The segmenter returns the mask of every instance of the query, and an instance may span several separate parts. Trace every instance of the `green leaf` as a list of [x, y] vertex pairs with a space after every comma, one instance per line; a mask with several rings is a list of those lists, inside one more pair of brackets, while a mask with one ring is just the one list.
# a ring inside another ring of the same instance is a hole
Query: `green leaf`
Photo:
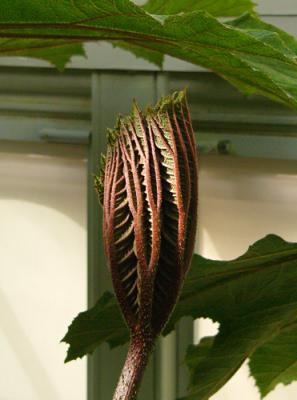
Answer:
[[[211, 347], [209, 338], [202, 352], [200, 348], [189, 363], [192, 374], [189, 399], [206, 399], [223, 385], [236, 371], [245, 359], [251, 355], [253, 351], [277, 335], [288, 325], [297, 319], [297, 244], [288, 243], [276, 236], [270, 235], [252, 245], [244, 256], [232, 261], [211, 261], [197, 255], [194, 256], [191, 269], [188, 275], [178, 304], [163, 334], [168, 334], [182, 317], [190, 315], [194, 318], [207, 317], [221, 323], [220, 332], [215, 338]], [[63, 340], [70, 345], [66, 361], [70, 361], [93, 351], [100, 343], [107, 342], [113, 347], [125, 343], [128, 339], [128, 332], [112, 294], [105, 294], [93, 309], [79, 315], [70, 326], [67, 334]], [[187, 360], [191, 359], [191, 352], [188, 352]]]
[[67, 362], [91, 353], [100, 345], [105, 342], [108, 342], [111, 348], [126, 343], [129, 339], [129, 335], [128, 330], [123, 319], [115, 298], [111, 293], [105, 292], [96, 304], [96, 305], [87, 311], [81, 313], [74, 319], [62, 341], [66, 343], [70, 344], [65, 362]]
[[141, 58], [146, 60], [154, 64], [160, 68], [162, 68], [164, 57], [162, 53], [144, 48], [135, 44], [123, 42], [115, 42], [113, 43], [114, 47], [118, 47], [124, 50], [126, 50], [134, 54], [137, 58]]
[[198, 10], [203, 10], [208, 12], [214, 16], [237, 16], [245, 12], [252, 12], [255, 4], [250, 0], [203, 0], [166, 0], [168, 1], [160, 0], [150, 0], [142, 7], [148, 12], [154, 14], [164, 15], [168, 15], [177, 14], [183, 12], [190, 12]]
[[291, 35], [274, 26], [263, 21], [256, 16], [248, 13], [245, 14], [234, 20], [227, 23], [229, 25], [238, 28], [255, 35], [256, 37], [260, 37], [261, 35], [269, 37], [270, 35], [270, 39], [266, 41], [270, 45], [290, 56], [296, 58], [297, 52], [297, 42], [295, 38]]
[[[230, 23], [222, 23], [203, 9], [172, 16], [152, 16], [128, 0], [84, 0], [55, 2], [54, 7], [49, 0], [29, 0], [25, 2], [21, 0], [2, 0], [0, 4], [0, 55], [28, 55], [50, 59], [61, 67], [70, 57], [69, 47], [65, 59], [60, 58], [62, 53], [56, 54], [58, 47], [92, 41], [104, 40], [122, 44], [139, 56], [144, 48], [143, 57], [159, 65], [161, 59], [157, 54], [166, 54], [210, 69], [223, 77], [247, 94], [259, 94], [297, 108], [297, 82], [296, 40], [280, 30], [260, 22], [252, 16], [246, 17], [246, 22], [238, 20]], [[77, 50], [74, 46], [73, 54], [81, 53], [81, 47]]]
[[187, 364], [189, 368], [193, 368], [205, 358], [213, 345], [214, 339], [214, 337], [205, 337], [200, 340], [200, 341], [198, 345], [190, 345], [187, 350], [187, 353], [185, 358], [186, 364]]
[[[263, 305], [264, 299], [270, 306], [278, 306], [281, 301], [286, 305], [291, 289], [297, 301], [297, 295], [294, 285], [297, 280], [297, 244], [287, 242], [275, 235], [269, 235], [249, 247], [248, 251], [242, 256], [234, 260], [228, 261], [221, 261], [209, 260], [195, 254], [192, 261], [191, 269], [188, 275], [178, 304], [170, 320], [165, 329], [165, 334], [169, 333], [181, 317], [191, 316], [195, 319], [201, 317], [210, 318], [216, 321], [229, 320], [235, 322], [233, 317], [252, 313], [259, 305]], [[271, 296], [271, 289], [275, 290], [275, 296]]]
[[285, 329], [277, 336], [260, 347], [254, 352], [250, 359], [249, 366], [252, 374], [256, 380], [257, 386], [259, 387], [262, 398], [275, 388], [275, 386], [281, 383], [286, 385], [291, 383], [297, 379], [297, 325], [293, 324]]
[[[249, 248], [248, 252], [244, 256], [229, 262], [213, 262], [200, 259], [196, 257], [180, 301], [167, 328], [167, 333], [182, 316], [190, 315], [194, 318], [203, 317], [209, 317], [220, 323], [220, 329], [205, 357], [189, 364], [191, 375], [189, 395], [182, 400], [206, 400], [222, 387], [254, 351], [286, 331], [290, 325], [296, 326], [297, 318], [297, 244], [288, 243], [276, 236], [270, 235]], [[188, 357], [194, 357], [189, 349]]]
[[[48, 40], [41, 43], [31, 39], [26, 40], [22, 40], [22, 48], [16, 49], [19, 44], [19, 40], [11, 39], [6, 40], [0, 40], [0, 54], [5, 55], [9, 55], [13, 54], [15, 56], [29, 57], [38, 58], [49, 62], [57, 67], [61, 72], [65, 66], [70, 60], [73, 54], [78, 55], [85, 56], [85, 52], [82, 44], [68, 43], [65, 40], [59, 41]], [[1, 46], [3, 48], [1, 51]]]

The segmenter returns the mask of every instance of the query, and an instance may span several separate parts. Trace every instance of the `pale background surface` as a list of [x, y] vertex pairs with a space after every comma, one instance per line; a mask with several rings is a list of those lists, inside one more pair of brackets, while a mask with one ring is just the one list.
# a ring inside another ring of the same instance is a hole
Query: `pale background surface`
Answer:
[[[200, 181], [199, 238], [197, 245], [200, 254], [211, 259], [233, 259], [243, 254], [252, 243], [270, 233], [277, 234], [287, 241], [297, 242], [297, 162], [275, 161], [252, 159], [241, 159], [233, 157], [216, 157], [209, 156], [201, 159]], [[240, 400], [260, 400], [259, 395], [252, 378], [249, 378], [249, 370], [245, 365], [225, 386], [219, 393], [213, 396], [211, 400], [237, 400], [240, 396]], [[297, 383], [284, 387], [280, 384], [276, 390], [265, 398], [265, 400], [296, 400]], [[196, 343], [201, 337], [215, 334], [218, 327], [209, 320], [199, 320], [195, 327], [195, 335]]]
[[86, 400], [86, 361], [82, 360], [64, 365], [66, 345], [58, 343], [66, 332], [67, 326], [78, 312], [86, 309], [87, 289], [86, 226], [86, 164], [84, 160], [77, 160], [47, 156], [0, 153], [0, 282], [0, 400]]

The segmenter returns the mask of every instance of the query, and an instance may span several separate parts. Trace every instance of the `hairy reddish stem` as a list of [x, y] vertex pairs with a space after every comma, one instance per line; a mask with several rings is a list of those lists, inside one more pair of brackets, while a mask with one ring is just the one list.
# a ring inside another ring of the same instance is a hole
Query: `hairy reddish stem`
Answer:
[[146, 367], [151, 353], [153, 349], [154, 340], [150, 338], [143, 338], [139, 336], [132, 338], [130, 344], [126, 360], [121, 373], [116, 390], [114, 394], [113, 400], [135, 400], [137, 395], [138, 390]]

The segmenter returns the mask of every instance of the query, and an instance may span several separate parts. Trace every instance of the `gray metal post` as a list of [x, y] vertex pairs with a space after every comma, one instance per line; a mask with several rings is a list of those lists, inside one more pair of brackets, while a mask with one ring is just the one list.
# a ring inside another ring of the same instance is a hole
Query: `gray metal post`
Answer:
[[[89, 306], [92, 306], [103, 292], [112, 288], [103, 253], [101, 226], [102, 216], [93, 188], [92, 174], [97, 170], [100, 153], [105, 151], [106, 141], [106, 127], [114, 127], [116, 116], [120, 113], [126, 113], [130, 111], [133, 98], [136, 98], [142, 107], [155, 101], [155, 76], [150, 73], [123, 73], [103, 72], [93, 74], [92, 81], [92, 130], [89, 149], [89, 174], [88, 231], [89, 235], [88, 252], [89, 276], [88, 280], [89, 290]], [[110, 400], [126, 354], [126, 348], [122, 347], [111, 351], [105, 344], [88, 359], [88, 400]], [[153, 400], [155, 389], [153, 367], [154, 361], [153, 358], [146, 372], [139, 400]]]

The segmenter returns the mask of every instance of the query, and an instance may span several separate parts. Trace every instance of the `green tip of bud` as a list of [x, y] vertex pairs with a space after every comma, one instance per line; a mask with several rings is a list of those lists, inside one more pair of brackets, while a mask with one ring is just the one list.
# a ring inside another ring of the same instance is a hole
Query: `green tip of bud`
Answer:
[[[112, 129], [107, 129], [107, 153], [114, 147], [117, 141], [124, 126], [128, 126], [135, 123], [135, 122], [139, 121], [139, 118], [149, 118], [157, 113], [160, 113], [171, 110], [172, 105], [177, 105], [183, 103], [186, 97], [187, 93], [187, 89], [183, 89], [185, 90], [175, 92], [167, 96], [163, 96], [155, 106], [148, 106], [145, 111], [141, 110], [136, 100], [133, 98], [132, 104], [132, 108], [131, 113], [125, 116], [119, 114], [116, 120], [115, 127]], [[104, 177], [106, 161], [106, 156], [102, 154], [100, 160], [100, 165], [98, 174], [95, 176], [94, 180], [95, 188], [98, 194], [99, 200], [102, 205], [103, 201], [103, 197]]]
[[166, 111], [169, 107], [173, 105], [177, 105], [183, 103], [186, 97], [187, 93], [187, 89], [185, 89], [181, 91], [176, 91], [169, 95], [165, 96], [162, 97], [156, 105], [156, 106], [150, 109], [153, 110], [149, 112], [161, 112]]

